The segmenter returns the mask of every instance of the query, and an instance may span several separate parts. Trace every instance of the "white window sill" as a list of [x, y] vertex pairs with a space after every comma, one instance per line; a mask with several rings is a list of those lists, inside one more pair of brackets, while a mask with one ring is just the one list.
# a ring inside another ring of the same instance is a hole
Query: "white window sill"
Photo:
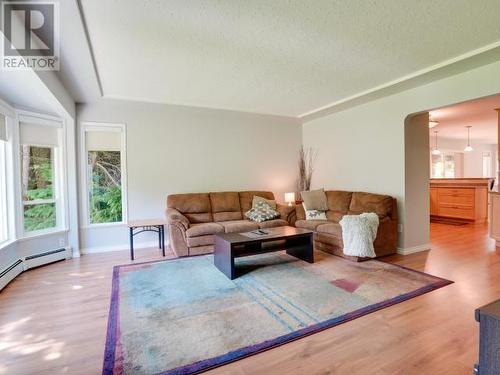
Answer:
[[18, 239], [19, 242], [28, 241], [33, 239], [47, 237], [49, 236], [61, 234], [69, 232], [69, 229], [65, 228], [65, 229], [58, 228], [56, 229], [52, 229], [49, 231], [46, 230], [42, 231], [33, 232], [24, 234], [23, 236]]
[[14, 239], [8, 239], [10, 240], [6, 240], [0, 243], [0, 250], [4, 250], [3, 249], [8, 247], [16, 243], [18, 241]]

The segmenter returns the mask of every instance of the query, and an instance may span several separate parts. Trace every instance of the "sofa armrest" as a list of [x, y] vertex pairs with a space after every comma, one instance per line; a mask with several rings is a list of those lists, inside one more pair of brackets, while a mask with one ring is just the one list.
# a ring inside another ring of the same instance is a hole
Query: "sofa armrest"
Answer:
[[181, 213], [177, 210], [173, 208], [167, 208], [166, 213], [167, 223], [170, 224], [176, 224], [181, 225], [186, 231], [189, 227], [189, 220]]
[[280, 219], [286, 220], [290, 225], [294, 225], [294, 224], [296, 220], [296, 216], [295, 205], [289, 206], [284, 204], [280, 204], [278, 203], [276, 207], [276, 209], [279, 213], [280, 215]]

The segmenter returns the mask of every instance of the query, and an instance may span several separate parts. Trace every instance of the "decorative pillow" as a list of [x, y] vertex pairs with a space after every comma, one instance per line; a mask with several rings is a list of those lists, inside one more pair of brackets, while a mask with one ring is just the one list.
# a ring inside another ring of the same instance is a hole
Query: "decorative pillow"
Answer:
[[304, 203], [303, 204], [306, 220], [327, 220], [326, 213], [325, 211], [319, 210], [307, 210]]
[[265, 199], [265, 198], [257, 196], [253, 196], [252, 207], [252, 208], [256, 208], [256, 204], [259, 202], [263, 202], [268, 204], [273, 210], [276, 210], [276, 201], [274, 200]]
[[254, 207], [245, 213], [245, 216], [249, 219], [258, 223], [274, 219], [281, 215], [275, 210], [267, 203], [262, 201], [256, 203]]
[[306, 210], [311, 210], [328, 211], [328, 204], [327, 200], [326, 195], [323, 189], [311, 191], [302, 191], [301, 196]]
[[306, 210], [305, 212], [306, 216], [306, 220], [327, 220], [326, 213], [325, 211], [315, 210]]

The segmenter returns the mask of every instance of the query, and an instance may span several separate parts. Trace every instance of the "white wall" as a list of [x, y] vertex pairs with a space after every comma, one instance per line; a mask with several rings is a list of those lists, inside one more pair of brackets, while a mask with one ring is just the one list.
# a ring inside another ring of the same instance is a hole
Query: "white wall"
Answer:
[[[313, 187], [319, 187], [366, 191], [394, 195], [398, 200], [401, 223], [405, 221], [405, 216], [412, 215], [411, 211], [405, 213], [405, 170], [404, 121], [409, 114], [421, 112], [464, 101], [500, 93], [500, 80], [494, 78], [500, 76], [500, 61], [481, 67], [351, 108], [306, 122], [303, 126], [303, 140], [305, 145], [318, 149], [319, 153], [316, 173], [313, 179]], [[406, 242], [403, 232], [398, 243], [400, 247], [405, 248], [423, 245], [429, 242], [429, 238], [421, 238], [415, 243]], [[411, 232], [412, 227], [403, 229]], [[419, 225], [429, 225], [426, 221]]]
[[[422, 238], [429, 238], [429, 231], [430, 229], [428, 224], [430, 215], [429, 198], [429, 178], [430, 174], [429, 161], [429, 144], [428, 129], [429, 115], [426, 111], [425, 113], [407, 117], [405, 121], [405, 206], [406, 212], [412, 212], [412, 215], [406, 215], [404, 219], [406, 227], [412, 229], [405, 232], [405, 248], [399, 251], [405, 254], [429, 248], [429, 244], [420, 242]], [[420, 225], [421, 222], [426, 222], [428, 225]]]
[[[0, 245], [0, 271], [4, 270], [17, 260], [24, 257], [63, 247], [71, 246], [78, 255], [78, 225], [75, 165], [75, 125], [74, 120], [75, 104], [71, 97], [56, 76], [55, 72], [35, 72], [31, 70], [13, 71], [0, 73], [0, 102], [4, 102], [8, 105], [13, 124], [10, 130], [9, 141], [12, 145], [11, 157], [13, 170], [10, 182], [18, 181], [19, 167], [17, 160], [19, 148], [17, 134], [18, 123], [15, 119], [15, 114], [19, 109], [28, 110], [40, 115], [51, 115], [61, 120], [66, 128], [64, 143], [65, 148], [64, 163], [65, 189], [64, 193], [67, 218], [65, 230], [30, 238], [22, 238], [22, 220], [18, 217], [23, 214], [18, 210], [13, 210], [14, 215], [10, 217], [12, 227], [9, 243]], [[20, 199], [19, 188], [14, 188], [9, 198], [11, 205], [17, 206]]]
[[[260, 115], [229, 111], [112, 100], [103, 100], [95, 104], [77, 105], [77, 122], [105, 122], [126, 124], [127, 138], [127, 149], [128, 207], [129, 219], [137, 219], [163, 217], [166, 196], [171, 193], [250, 190], [255, 189], [272, 190], [276, 195], [277, 199], [283, 201], [283, 192], [294, 191], [298, 150], [301, 144], [301, 126], [299, 120], [284, 117]], [[81, 247], [87, 251], [128, 248], [128, 235], [125, 227], [81, 228]], [[137, 243], [154, 240], [150, 236], [137, 237]]]

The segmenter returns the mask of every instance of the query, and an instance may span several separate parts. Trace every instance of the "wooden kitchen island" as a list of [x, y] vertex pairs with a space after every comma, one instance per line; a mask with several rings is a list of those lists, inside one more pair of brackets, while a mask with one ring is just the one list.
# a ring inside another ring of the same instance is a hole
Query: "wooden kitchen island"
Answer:
[[488, 218], [488, 195], [491, 178], [440, 178], [430, 180], [430, 212], [431, 218], [445, 218], [468, 222], [486, 222]]

